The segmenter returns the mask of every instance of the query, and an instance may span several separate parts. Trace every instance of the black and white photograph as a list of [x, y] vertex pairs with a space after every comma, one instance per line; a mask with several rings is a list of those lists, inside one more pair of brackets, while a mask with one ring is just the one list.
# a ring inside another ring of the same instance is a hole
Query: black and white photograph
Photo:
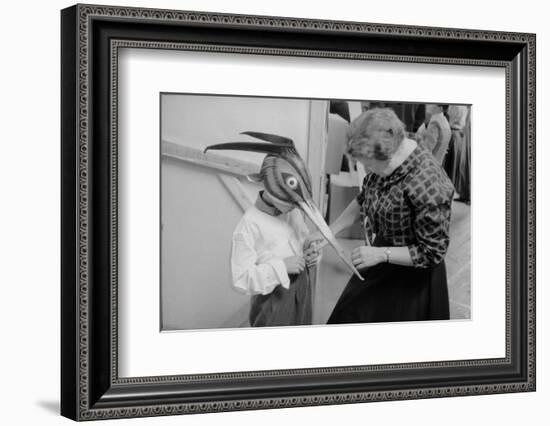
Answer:
[[550, 115], [550, 27], [544, 2], [397, 0], [391, 2], [263, 0], [106, 0], [85, 2], [32, 0], [3, 2], [2, 43], [1, 210], [2, 356], [2, 425], [61, 426], [80, 421], [102, 425], [195, 426], [342, 426], [346, 425], [471, 426], [488, 421], [498, 426], [545, 425], [550, 399], [550, 277], [550, 166], [550, 128], [544, 119]]
[[160, 97], [160, 331], [174, 331], [269, 327], [314, 326], [365, 323], [471, 320], [471, 286], [480, 285], [471, 280], [471, 240], [470, 197], [471, 127], [474, 105], [440, 103], [434, 98], [412, 103], [398, 100], [356, 100], [289, 98], [163, 92]]

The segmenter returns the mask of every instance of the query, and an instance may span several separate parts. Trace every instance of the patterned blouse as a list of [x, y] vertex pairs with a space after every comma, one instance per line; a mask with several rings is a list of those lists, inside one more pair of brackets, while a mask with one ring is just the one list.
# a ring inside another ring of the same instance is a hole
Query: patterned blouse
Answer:
[[400, 246], [407, 246], [414, 266], [419, 267], [428, 267], [439, 263], [444, 259], [449, 243], [449, 228], [451, 216], [451, 207], [454, 190], [452, 183], [430, 152], [418, 146], [400, 166], [390, 176], [381, 176], [370, 172], [364, 179], [362, 189], [357, 198], [365, 231], [365, 235], [371, 243], [376, 236], [379, 246], [381, 238], [383, 245]]

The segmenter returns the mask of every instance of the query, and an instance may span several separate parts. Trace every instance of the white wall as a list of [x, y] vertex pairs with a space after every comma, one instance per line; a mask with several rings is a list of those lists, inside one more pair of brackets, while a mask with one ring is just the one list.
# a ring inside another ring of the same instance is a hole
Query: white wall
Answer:
[[[56, 414], [59, 392], [59, 9], [69, 5], [70, 1], [53, 0], [47, 1], [3, 2], [1, 31], [0, 106], [0, 186], [1, 190], [0, 259], [2, 346], [0, 366], [2, 413], [2, 423], [7, 425], [30, 424], [50, 425], [71, 423]], [[488, 422], [501, 425], [547, 425], [550, 394], [549, 344], [550, 340], [550, 293], [548, 289], [550, 274], [550, 229], [547, 219], [550, 215], [550, 168], [546, 167], [546, 159], [550, 157], [550, 131], [544, 119], [550, 115], [548, 80], [550, 73], [550, 29], [544, 2], [538, 0], [481, 2], [476, 0], [446, 3], [439, 0], [428, 1], [360, 2], [353, 0], [341, 0], [337, 2], [299, 2], [295, 0], [254, 1], [250, 0], [157, 0], [102, 0], [102, 3], [271, 15], [342, 19], [361, 21], [531, 32], [538, 33], [537, 83], [538, 125], [538, 288], [537, 303], [538, 327], [538, 389], [536, 393], [309, 408], [217, 414], [200, 416], [110, 421], [101, 424], [161, 425], [206, 425], [225, 424], [252, 425], [313, 424], [328, 425], [341, 424], [474, 425]]]
[[165, 157], [162, 162], [162, 228], [161, 245], [162, 249], [161, 264], [161, 329], [166, 330], [173, 330], [228, 327], [233, 328], [242, 326], [248, 318], [249, 297], [232, 288], [231, 281], [229, 255], [231, 248], [231, 240], [232, 232], [243, 212], [223, 186], [215, 173], [204, 168]]
[[[307, 152], [310, 106], [310, 101], [301, 99], [248, 97], [230, 96], [183, 95], [166, 94], [162, 95], [162, 137], [169, 142], [203, 149], [210, 144], [237, 141], [253, 141], [254, 139], [240, 133], [244, 131], [258, 131], [277, 134], [293, 139], [297, 149], [304, 159], [307, 160]], [[220, 155], [229, 156], [261, 165], [265, 154], [239, 151], [222, 151]]]

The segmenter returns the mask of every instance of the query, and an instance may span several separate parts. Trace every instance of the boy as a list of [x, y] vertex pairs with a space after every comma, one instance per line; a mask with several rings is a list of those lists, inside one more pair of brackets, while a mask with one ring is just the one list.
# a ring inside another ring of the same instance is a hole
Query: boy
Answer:
[[314, 243], [304, 249], [304, 242], [309, 231], [305, 224], [302, 212], [293, 206], [279, 203], [265, 191], [261, 191], [254, 205], [247, 210], [233, 233], [231, 263], [231, 267], [234, 287], [251, 296], [250, 323], [253, 327], [270, 326], [306, 325], [312, 323], [312, 304], [311, 287], [308, 267], [316, 263], [318, 256]]

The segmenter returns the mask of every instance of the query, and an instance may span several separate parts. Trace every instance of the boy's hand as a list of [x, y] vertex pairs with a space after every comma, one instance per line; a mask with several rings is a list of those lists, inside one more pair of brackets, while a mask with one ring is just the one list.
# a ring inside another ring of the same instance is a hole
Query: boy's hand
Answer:
[[305, 248], [304, 253], [305, 261], [308, 267], [314, 266], [316, 265], [318, 261], [320, 256], [319, 243], [315, 241], [313, 241]]
[[326, 239], [324, 237], [319, 231], [315, 231], [308, 235], [304, 243], [304, 250], [307, 250], [314, 243], [315, 243], [318, 250], [319, 250], [324, 247], [327, 243]]
[[284, 259], [283, 260], [284, 263], [288, 274], [298, 274], [302, 272], [304, 270], [305, 266], [305, 261], [303, 257], [299, 256], [292, 256]]

